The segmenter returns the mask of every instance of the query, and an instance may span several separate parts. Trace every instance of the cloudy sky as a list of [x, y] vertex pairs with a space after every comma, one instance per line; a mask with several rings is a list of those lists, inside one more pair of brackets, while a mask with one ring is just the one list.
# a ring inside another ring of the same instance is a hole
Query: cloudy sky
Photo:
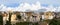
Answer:
[[51, 4], [51, 5], [56, 6], [60, 6], [60, 0], [4, 0], [0, 0], [0, 4], [3, 4], [9, 7], [15, 7], [19, 6], [19, 4], [26, 2], [30, 4], [34, 3], [32, 4], [34, 4], [38, 1], [40, 2], [42, 6], [47, 6]]
[[[31, 10], [38, 10], [38, 9], [41, 9], [41, 7], [48, 7], [44, 9], [47, 9], [49, 11], [49, 10], [52, 10], [52, 11], [60, 11], [59, 9], [60, 9], [60, 0], [0, 0], [0, 3], [2, 7], [0, 7], [1, 10], [5, 9], [4, 10], [7, 9], [8, 10], [8, 9], [19, 10], [20, 11], [20, 10], [24, 10], [25, 11], [25, 10], [29, 10], [30, 8]], [[57, 8], [53, 8], [53, 7], [58, 7], [58, 9]], [[3, 5], [2, 5], [3, 4]], [[3, 7], [3, 8], [2, 7]], [[54, 10], [53, 10], [54, 9]]]

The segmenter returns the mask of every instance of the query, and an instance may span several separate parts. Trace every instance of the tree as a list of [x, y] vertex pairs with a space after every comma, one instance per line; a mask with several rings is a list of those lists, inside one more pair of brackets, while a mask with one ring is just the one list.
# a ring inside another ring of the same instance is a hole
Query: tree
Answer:
[[57, 19], [53, 19], [53, 21], [52, 19], [49, 25], [60, 25], [60, 20]]
[[6, 22], [6, 25], [11, 25], [11, 17], [12, 13], [9, 13], [9, 21]]
[[0, 15], [0, 25], [3, 25], [3, 17], [4, 16]]

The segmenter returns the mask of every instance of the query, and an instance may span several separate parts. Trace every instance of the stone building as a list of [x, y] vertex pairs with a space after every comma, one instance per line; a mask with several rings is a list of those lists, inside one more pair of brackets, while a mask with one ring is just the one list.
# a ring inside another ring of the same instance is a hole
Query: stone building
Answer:
[[43, 14], [44, 19], [53, 19], [54, 17], [54, 13], [49, 11], [50, 12], [44, 12], [44, 16]]

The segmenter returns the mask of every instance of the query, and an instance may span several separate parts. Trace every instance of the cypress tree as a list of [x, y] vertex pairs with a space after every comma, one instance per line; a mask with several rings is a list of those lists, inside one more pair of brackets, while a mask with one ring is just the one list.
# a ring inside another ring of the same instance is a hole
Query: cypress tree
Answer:
[[9, 13], [9, 21], [6, 22], [6, 25], [11, 25], [11, 17], [12, 13]]
[[3, 17], [0, 13], [0, 25], [3, 25]]

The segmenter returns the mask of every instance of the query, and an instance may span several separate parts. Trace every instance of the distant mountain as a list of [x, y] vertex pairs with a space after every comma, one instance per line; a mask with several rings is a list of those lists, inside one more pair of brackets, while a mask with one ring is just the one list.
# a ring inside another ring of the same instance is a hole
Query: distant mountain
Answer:
[[38, 12], [45, 12], [47, 10], [45, 9], [39, 9]]

